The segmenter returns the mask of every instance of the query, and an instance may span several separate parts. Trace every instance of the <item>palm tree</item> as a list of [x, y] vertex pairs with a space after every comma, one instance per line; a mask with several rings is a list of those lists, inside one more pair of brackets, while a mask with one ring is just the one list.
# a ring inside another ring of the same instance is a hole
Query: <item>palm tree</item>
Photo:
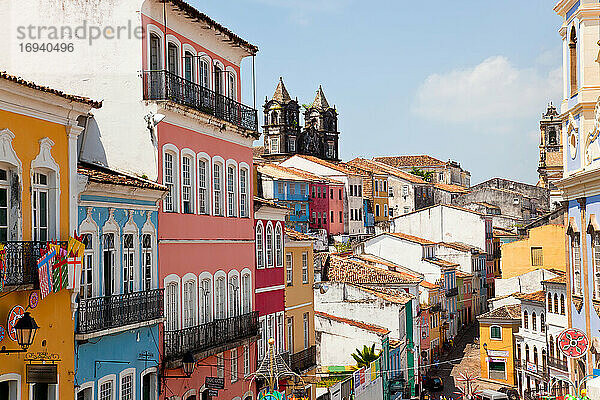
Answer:
[[357, 363], [358, 368], [364, 367], [368, 367], [372, 362], [379, 358], [381, 352], [375, 353], [375, 343], [371, 347], [364, 345], [363, 350], [355, 349], [355, 353], [351, 354]]

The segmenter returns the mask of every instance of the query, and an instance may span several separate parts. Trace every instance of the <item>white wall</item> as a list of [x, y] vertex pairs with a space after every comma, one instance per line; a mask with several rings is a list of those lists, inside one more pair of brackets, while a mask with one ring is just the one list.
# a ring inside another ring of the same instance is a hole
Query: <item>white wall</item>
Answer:
[[550, 271], [542, 269], [536, 269], [538, 270], [531, 271], [518, 276], [506, 279], [495, 279], [495, 294], [497, 297], [519, 292], [524, 293], [532, 293], [538, 291], [543, 290], [543, 286], [541, 282], [558, 276], [558, 275]]

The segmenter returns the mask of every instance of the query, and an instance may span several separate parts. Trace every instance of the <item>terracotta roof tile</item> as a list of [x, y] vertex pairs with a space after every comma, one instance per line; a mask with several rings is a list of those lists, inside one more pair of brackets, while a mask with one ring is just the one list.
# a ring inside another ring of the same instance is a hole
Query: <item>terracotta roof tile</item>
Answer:
[[489, 208], [499, 209], [501, 208], [493, 204], [485, 202], [474, 202], [474, 204], [476, 204]]
[[304, 241], [310, 241], [314, 240], [313, 238], [303, 233], [294, 230], [289, 228], [285, 228], [285, 233], [291, 240]]
[[331, 315], [320, 311], [315, 311], [315, 315], [323, 318], [346, 324], [365, 330], [371, 331], [381, 335], [386, 335], [391, 332], [387, 329], [376, 325], [368, 324], [358, 321]]
[[264, 146], [253, 146], [252, 151], [253, 158], [254, 157], [262, 157], [264, 153]]
[[339, 181], [330, 178], [319, 176], [309, 172], [294, 168], [288, 167], [283, 167], [283, 166], [271, 163], [269, 163], [258, 166], [258, 171], [262, 174], [278, 179], [298, 181], [306, 181], [318, 183], [326, 183], [338, 185], [343, 185], [343, 183]]
[[542, 282], [549, 283], [566, 284], [566, 275], [561, 275], [563, 276], [557, 276], [557, 277], [542, 281]]
[[423, 245], [432, 245], [437, 244], [434, 242], [426, 239], [411, 235], [403, 233], [398, 232], [390, 233], [385, 233], [383, 234], [388, 234], [405, 240]]
[[355, 170], [348, 167], [343, 163], [335, 163], [324, 160], [314, 156], [306, 155], [295, 155], [295, 157], [299, 157], [331, 169], [333, 169], [346, 175], [355, 176], [361, 176], [361, 174]]
[[330, 255], [330, 262], [327, 276], [330, 281], [359, 284], [394, 284], [419, 283], [421, 279], [402, 272], [396, 272], [355, 260], [351, 260], [347, 258], [334, 255]]
[[424, 261], [443, 267], [447, 268], [448, 267], [454, 267], [459, 266], [459, 264], [438, 258], [425, 258]]
[[461, 186], [449, 184], [435, 183], [434, 186], [435, 188], [449, 192], [454, 193], [467, 193], [468, 191], [466, 188]]
[[376, 161], [379, 161], [395, 167], [409, 167], [416, 166], [414, 167], [433, 166], [442, 166], [447, 164], [447, 163], [435, 158], [428, 155], [407, 155], [403, 156], [392, 156], [376, 157], [372, 158]]
[[428, 289], [436, 289], [440, 287], [439, 285], [431, 283], [427, 281], [423, 280], [419, 285], [424, 287]]
[[6, 72], [0, 72], [0, 78], [37, 90], [53, 94], [69, 100], [89, 105], [95, 108], [100, 108], [102, 105], [102, 101], [98, 101], [92, 100], [86, 97], [69, 94], [63, 92], [59, 90], [50, 88], [46, 86], [39, 85], [33, 82], [25, 80], [19, 77], [11, 75]]
[[147, 189], [166, 191], [166, 187], [155, 182], [123, 173], [101, 166], [85, 162], [80, 162], [78, 166], [78, 174], [87, 176], [89, 181], [99, 183], [118, 185], [137, 187]]
[[531, 293], [516, 293], [515, 296], [516, 297], [522, 300], [537, 302], [545, 302], [545, 293], [542, 289], [542, 291], [538, 291]]
[[397, 304], [406, 304], [415, 297], [402, 289], [393, 288], [385, 287], [376, 287], [360, 285], [356, 285], [363, 290], [380, 298], [389, 302]]
[[473, 277], [473, 274], [464, 272], [459, 270], [457, 270], [456, 273], [456, 277], [459, 278], [466, 278]]
[[517, 236], [517, 234], [507, 229], [502, 228], [498, 227], [493, 227], [493, 236], [499, 236], [497, 237], [504, 236]]
[[458, 251], [467, 252], [484, 253], [486, 252], [482, 249], [478, 247], [466, 244], [467, 243], [457, 242], [449, 242], [451, 243], [443, 242], [439, 242], [438, 245], [453, 249]]
[[353, 256], [352, 255], [352, 259], [356, 259], [360, 262], [365, 262], [370, 265], [380, 264], [384, 266], [388, 267], [389, 270], [400, 274], [406, 276], [407, 279], [414, 279], [417, 281], [423, 279], [423, 275], [417, 272], [411, 270], [405, 267], [382, 258], [374, 255], [368, 254], [362, 254]]
[[356, 158], [348, 162], [348, 163], [364, 170], [371, 172], [375, 174], [387, 175], [391, 175], [396, 177], [402, 179], [406, 180], [412, 183], [424, 184], [428, 184], [427, 182], [416, 176], [409, 173], [404, 172], [397, 168], [391, 166], [384, 163], [379, 162], [362, 158]]
[[282, 209], [290, 211], [289, 208], [286, 207], [278, 204], [272, 200], [266, 199], [256, 196], [254, 196], [254, 201], [255, 205], [263, 205], [275, 208]]
[[489, 319], [512, 320], [521, 320], [521, 304], [518, 305], [505, 305], [492, 310], [484, 314], [478, 316], [477, 319]]

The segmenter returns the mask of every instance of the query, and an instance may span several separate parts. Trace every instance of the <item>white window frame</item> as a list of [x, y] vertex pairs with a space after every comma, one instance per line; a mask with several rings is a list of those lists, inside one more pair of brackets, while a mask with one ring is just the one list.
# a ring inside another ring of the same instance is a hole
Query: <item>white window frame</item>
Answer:
[[[163, 200], [163, 212], [179, 212], [179, 172], [179, 150], [174, 145], [166, 144], [163, 148], [162, 166], [163, 170], [162, 180], [164, 185], [167, 186], [168, 191]], [[167, 153], [171, 158], [172, 164], [170, 167], [171, 172], [170, 177], [167, 173]], [[169, 206], [169, 200], [171, 203]]]
[[[211, 215], [212, 191], [211, 189], [212, 185], [212, 178], [211, 160], [207, 153], [197, 153], [197, 172], [196, 174], [198, 191], [197, 206], [197, 213], [204, 215]], [[200, 174], [200, 162], [204, 163], [204, 174]], [[204, 175], [204, 183], [201, 182], [201, 176]], [[203, 211], [201, 205], [204, 201], [204, 209]]]
[[182, 313], [183, 311], [182, 320], [182, 328], [189, 328], [197, 325], [198, 318], [197, 313], [199, 308], [198, 305], [198, 290], [197, 277], [191, 273], [186, 273], [182, 279]]
[[[122, 292], [123, 294], [136, 292], [137, 288], [137, 268], [138, 264], [137, 249], [138, 249], [137, 240], [138, 234], [127, 229], [127, 225], [123, 234], [122, 247]], [[125, 248], [126, 243], [125, 239], [127, 236], [131, 236], [131, 248]]]
[[250, 201], [249, 190], [250, 182], [249, 169], [246, 163], [240, 163], [239, 174], [239, 180], [240, 212], [240, 217], [245, 218], [249, 218], [249, 202]]
[[308, 258], [308, 251], [307, 253], [306, 251], [302, 253], [302, 280], [303, 284], [308, 284], [309, 282], [309, 268], [308, 263], [309, 265]]
[[276, 267], [283, 267], [283, 254], [284, 250], [283, 237], [283, 230], [281, 225], [278, 221], [275, 228], [275, 234], [274, 238], [275, 244], [275, 257], [274, 261]]
[[[164, 278], [165, 297], [164, 295], [165, 309], [165, 331], [172, 331], [179, 330], [181, 326], [181, 299], [180, 301], [181, 293], [181, 279], [176, 274], [171, 274]], [[170, 289], [173, 288], [173, 294], [171, 297]], [[174, 304], [170, 304], [170, 300], [174, 300]]]
[[265, 268], [266, 261], [265, 252], [265, 230], [262, 221], [257, 221], [255, 231], [256, 262], [257, 269], [261, 269]]
[[214, 282], [214, 319], [223, 319], [227, 318], [227, 290], [228, 282], [227, 277], [224, 271], [220, 270], [215, 273]]
[[[242, 314], [246, 314], [252, 312], [252, 295], [253, 291], [252, 280], [252, 274], [250, 268], [244, 268], [241, 272], [241, 310]], [[247, 287], [244, 286], [247, 285]]]
[[213, 216], [225, 216], [225, 204], [224, 187], [225, 179], [224, 181], [225, 165], [226, 165], [223, 159], [219, 157], [214, 157], [212, 165], [212, 183], [213, 195], [212, 193], [213, 201]]
[[156, 367], [149, 367], [141, 372], [140, 375], [140, 390], [143, 390], [143, 386], [144, 378], [146, 375], [153, 374], [153, 377], [151, 377], [150, 382], [154, 387], [152, 391], [151, 389], [150, 396], [150, 400], [158, 400], [158, 371]]
[[116, 396], [117, 382], [116, 374], [111, 374], [105, 376], [98, 380], [97, 386], [98, 388], [98, 400], [104, 400], [101, 398], [102, 390], [102, 386], [106, 383], [111, 383], [111, 395], [110, 400], [115, 400]]
[[291, 252], [286, 252], [286, 283], [289, 287], [293, 285], [293, 253]]
[[[21, 400], [21, 375], [16, 373], [8, 373], [0, 375], [0, 382], [14, 382], [14, 391], [10, 392], [9, 393], [9, 400]], [[11, 396], [12, 393], [15, 396]], [[8, 390], [10, 391], [10, 386]]]
[[237, 169], [237, 165], [233, 164], [229, 160], [228, 162], [226, 170], [226, 180], [227, 202], [227, 217], [236, 217], [238, 213], [237, 212], [237, 182], [238, 176]]
[[[208, 89], [212, 87], [212, 82], [211, 76], [212, 78], [211, 69], [212, 61], [208, 55], [205, 54], [199, 57], [198, 69], [199, 77], [198, 81], [199, 85]], [[206, 67], [206, 75], [203, 74], [203, 62]]]
[[228, 302], [228, 316], [230, 317], [237, 316], [241, 314], [241, 284], [240, 275], [237, 270], [232, 270], [228, 272], [227, 286]]
[[238, 353], [237, 348], [234, 348], [230, 350], [230, 377], [231, 383], [237, 382], [239, 378], [239, 374], [238, 367], [239, 369], [238, 358]]
[[213, 276], [209, 272], [205, 271], [199, 275], [198, 295], [199, 303], [199, 323], [202, 324], [208, 323], [213, 321], [214, 317], [214, 301]]
[[[31, 202], [32, 236], [33, 240], [42, 241], [47, 241], [51, 240], [51, 203], [50, 183], [51, 175], [44, 171], [32, 171], [32, 178], [31, 189], [32, 193]], [[42, 215], [40, 204], [41, 204], [42, 195], [45, 195], [45, 215]], [[40, 226], [41, 217], [45, 217], [45, 226]], [[43, 176], [45, 179], [45, 183], [40, 183], [38, 178]], [[42, 234], [42, 230], [45, 230], [45, 234]]]
[[131, 376], [131, 400], [135, 400], [137, 398], [136, 393], [136, 368], [129, 368], [124, 370], [119, 373], [119, 400], [127, 400], [123, 395], [123, 381], [126, 376]]
[[[495, 340], [502, 341], [502, 327], [499, 325], [491, 325], [490, 328], [490, 340]], [[496, 338], [492, 337], [492, 328], [499, 328], [500, 332], [500, 338]]]
[[274, 233], [272, 223], [269, 221], [267, 224], [265, 232], [265, 250], [266, 268], [274, 268]]
[[310, 314], [306, 311], [303, 315], [303, 323], [304, 343], [304, 349], [308, 349], [310, 346], [310, 323], [309, 318]]
[[251, 364], [250, 355], [250, 347], [247, 343], [243, 347], [243, 369], [244, 377], [248, 377], [251, 373], [250, 368], [250, 362]]
[[224, 353], [220, 353], [216, 355], [217, 363], [217, 377], [222, 378], [226, 377], [225, 376], [225, 366]]
[[287, 332], [286, 336], [287, 340], [287, 349], [292, 355], [294, 352], [294, 316], [290, 316], [286, 318]]
[[[196, 160], [195, 153], [189, 149], [183, 149], [181, 152], [181, 195], [182, 199], [181, 204], [181, 212], [185, 214], [185, 201], [189, 202], [189, 209], [187, 213], [191, 214], [195, 214], [195, 201], [196, 197], [195, 186], [196, 180], [195, 175], [196, 169]], [[186, 160], [187, 162], [187, 172], [186, 169]]]

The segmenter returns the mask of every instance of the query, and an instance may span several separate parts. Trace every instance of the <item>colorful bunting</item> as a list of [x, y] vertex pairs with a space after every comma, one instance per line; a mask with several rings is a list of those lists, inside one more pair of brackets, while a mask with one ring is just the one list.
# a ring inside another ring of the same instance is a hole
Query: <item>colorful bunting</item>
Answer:
[[4, 244], [0, 244], [0, 292], [3, 291], [4, 286], [6, 279], [7, 274], [6, 255], [6, 250]]
[[51, 271], [53, 262], [56, 255], [56, 249], [51, 249], [38, 260], [38, 273], [40, 285], [40, 289], [41, 299], [44, 299], [47, 295], [51, 293], [53, 289], [53, 283], [51, 275]]
[[69, 240], [67, 249], [68, 257], [67, 263], [68, 265], [68, 282], [67, 289], [73, 289], [79, 291], [81, 283], [82, 264], [82, 260], [85, 246], [80, 237], [78, 239], [77, 237], [73, 238], [71, 237]]

